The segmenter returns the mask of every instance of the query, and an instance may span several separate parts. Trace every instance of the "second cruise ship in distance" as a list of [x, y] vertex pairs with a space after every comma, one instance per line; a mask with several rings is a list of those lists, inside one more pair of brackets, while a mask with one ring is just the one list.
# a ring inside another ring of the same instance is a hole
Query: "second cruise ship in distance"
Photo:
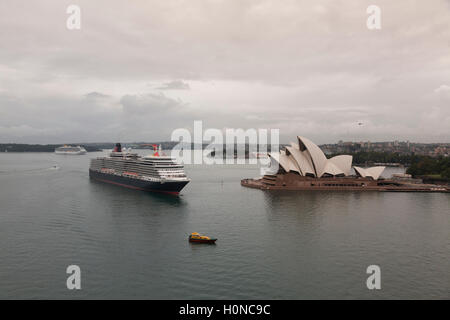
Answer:
[[91, 159], [89, 174], [90, 178], [100, 181], [116, 185], [138, 190], [167, 193], [177, 195], [190, 181], [185, 174], [183, 165], [177, 163], [173, 158], [163, 155], [155, 148], [153, 155], [141, 157], [129, 150], [122, 149], [121, 144], [117, 143], [109, 156]]
[[55, 149], [55, 153], [57, 154], [72, 155], [82, 155], [87, 153], [86, 149], [84, 147], [80, 146], [71, 146], [65, 145]]

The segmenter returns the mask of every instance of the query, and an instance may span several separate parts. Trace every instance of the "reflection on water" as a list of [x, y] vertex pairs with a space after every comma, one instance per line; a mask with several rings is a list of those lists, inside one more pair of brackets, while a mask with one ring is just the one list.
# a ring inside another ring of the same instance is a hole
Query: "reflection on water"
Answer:
[[[240, 187], [240, 178], [258, 176], [258, 166], [186, 166], [186, 172], [192, 180], [178, 197], [163, 194], [141, 192], [90, 180], [88, 175], [89, 159], [97, 154], [80, 157], [56, 157], [52, 154], [8, 154], [0, 155], [0, 249], [2, 253], [0, 268], [0, 298], [122, 298], [227, 299], [370, 298], [449, 298], [449, 284], [448, 280], [450, 239], [449, 194], [378, 193], [374, 192], [264, 191]], [[78, 264], [82, 271], [83, 290], [75, 292], [65, 289], [66, 267], [70, 264]], [[382, 271], [382, 290], [377, 292], [367, 290], [365, 269], [370, 264], [379, 264]], [[201, 245], [188, 243], [188, 235], [194, 231], [219, 238], [216, 245]], [[25, 170], [41, 170], [30, 174]], [[59, 169], [51, 169], [56, 163]]]
[[90, 184], [95, 185], [91, 187], [91, 192], [110, 192], [113, 197], [122, 201], [130, 202], [141, 202], [145, 207], [145, 202], [147, 199], [148, 204], [155, 205], [155, 201], [158, 204], [174, 206], [182, 206], [184, 203], [182, 196], [183, 195], [177, 196], [170, 194], [161, 193], [155, 192], [136, 192], [136, 190], [130, 189], [101, 182], [94, 180], [90, 180]]

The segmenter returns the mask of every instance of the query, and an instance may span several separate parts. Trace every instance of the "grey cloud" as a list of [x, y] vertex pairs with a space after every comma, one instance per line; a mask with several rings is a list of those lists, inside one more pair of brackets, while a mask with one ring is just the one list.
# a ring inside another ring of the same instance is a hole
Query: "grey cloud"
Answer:
[[84, 96], [87, 98], [92, 99], [97, 99], [106, 98], [109, 96], [98, 92], [93, 91], [93, 92], [88, 93]]
[[189, 90], [190, 88], [189, 84], [180, 80], [175, 80], [173, 81], [167, 82], [165, 83], [161, 86], [156, 89], [163, 90]]
[[[284, 140], [298, 133], [309, 136], [317, 143], [336, 141], [340, 139], [406, 139], [418, 141], [449, 141], [449, 128], [450, 20], [449, 1], [437, 0], [430, 3], [419, 0], [411, 0], [407, 7], [403, 1], [378, 0], [377, 4], [382, 8], [382, 30], [370, 31], [365, 27], [367, 2], [357, 0], [320, 0], [312, 2], [267, 0], [263, 1], [190, 1], [183, 4], [184, 10], [172, 1], [147, 1], [131, 6], [126, 1], [78, 0], [82, 13], [82, 29], [77, 31], [68, 31], [65, 26], [65, 6], [51, 1], [3, 0], [0, 5], [0, 137], [2, 141], [42, 142], [115, 140], [119, 134], [125, 139], [168, 139], [173, 128], [191, 126], [194, 119], [204, 120], [207, 127], [256, 127], [279, 128]], [[353, 127], [359, 119], [366, 124], [361, 128]]]
[[118, 127], [119, 110], [110, 107], [113, 101], [100, 102], [83, 96], [76, 97], [54, 96], [30, 100], [26, 99], [10, 99], [0, 95], [0, 105], [2, 105], [2, 116], [0, 120], [0, 137], [3, 142], [34, 143], [53, 143], [74, 142], [91, 141], [95, 140], [100, 141], [110, 141], [109, 137]]
[[434, 92], [439, 93], [443, 93], [450, 92], [450, 86], [446, 85], [442, 85], [440, 86], [434, 90]]
[[139, 95], [126, 95], [121, 98], [120, 102], [123, 107], [123, 109], [126, 113], [139, 115], [143, 114], [152, 113], [156, 115], [163, 112], [171, 111], [171, 109], [175, 109], [183, 106], [184, 104], [181, 100], [168, 97], [162, 93], [158, 94], [151, 94]]

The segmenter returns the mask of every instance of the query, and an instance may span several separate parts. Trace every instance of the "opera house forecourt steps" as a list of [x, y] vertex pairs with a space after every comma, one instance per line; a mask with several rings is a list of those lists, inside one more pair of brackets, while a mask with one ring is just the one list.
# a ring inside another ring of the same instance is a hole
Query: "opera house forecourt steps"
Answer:
[[301, 136], [297, 136], [297, 142], [293, 142], [288, 146], [278, 152], [269, 153], [271, 164], [266, 173], [260, 179], [241, 179], [241, 186], [266, 190], [337, 190], [360, 191], [435, 192], [450, 192], [450, 187], [440, 185], [406, 182], [380, 177], [386, 167], [380, 166], [364, 168], [352, 165], [352, 155], [339, 155], [328, 159], [319, 147], [310, 140]]

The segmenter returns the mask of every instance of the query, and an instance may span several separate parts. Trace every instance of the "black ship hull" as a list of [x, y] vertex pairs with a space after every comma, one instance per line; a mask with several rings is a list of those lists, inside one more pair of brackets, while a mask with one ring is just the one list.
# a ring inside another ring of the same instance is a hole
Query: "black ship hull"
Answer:
[[89, 169], [89, 174], [90, 178], [99, 181], [133, 189], [152, 192], [157, 192], [178, 195], [179, 193], [189, 181], [167, 181], [163, 183], [159, 182], [146, 181], [135, 178], [131, 178], [112, 174], [105, 173]]

